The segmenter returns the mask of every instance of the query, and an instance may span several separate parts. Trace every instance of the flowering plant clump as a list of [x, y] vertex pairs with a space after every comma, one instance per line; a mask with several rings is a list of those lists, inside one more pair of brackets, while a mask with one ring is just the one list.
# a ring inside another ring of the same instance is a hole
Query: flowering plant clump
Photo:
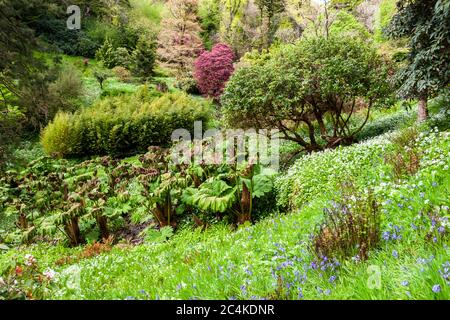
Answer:
[[332, 201], [330, 208], [325, 208], [324, 211], [325, 218], [318, 232], [312, 236], [313, 247], [317, 256], [336, 257], [340, 257], [344, 258], [356, 255], [359, 260], [367, 260], [370, 250], [378, 245], [380, 238], [380, 217], [379, 206], [371, 191], [366, 195], [361, 195], [356, 192], [353, 185], [349, 184], [342, 185], [342, 195], [339, 203]]
[[44, 298], [49, 286], [55, 281], [57, 274], [53, 269], [46, 269], [45, 271], [41, 272], [36, 258], [30, 254], [25, 255], [23, 263], [19, 263], [6, 272], [6, 277], [0, 277], [0, 300], [4, 299], [9, 300], [41, 299]]

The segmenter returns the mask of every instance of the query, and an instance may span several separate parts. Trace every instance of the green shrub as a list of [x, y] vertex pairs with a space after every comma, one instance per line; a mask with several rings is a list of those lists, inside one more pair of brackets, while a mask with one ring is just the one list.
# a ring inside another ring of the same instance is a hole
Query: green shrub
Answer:
[[[13, 150], [12, 145], [17, 142], [20, 136], [21, 128], [25, 120], [25, 116], [21, 110], [17, 107], [13, 107], [9, 105], [6, 105], [6, 108], [0, 109], [0, 172], [3, 170], [8, 161], [11, 161], [11, 154]], [[6, 101], [0, 101], [3, 103]]]
[[153, 41], [149, 41], [145, 38], [141, 37], [137, 43], [136, 48], [133, 52], [134, 72], [136, 75], [144, 78], [148, 78], [153, 75], [153, 70], [155, 62], [156, 56], [156, 43]]
[[103, 85], [104, 83], [108, 78], [109, 77], [108, 73], [104, 72], [100, 70], [95, 70], [93, 75], [99, 84], [101, 89], [103, 89]]
[[385, 133], [391, 131], [397, 130], [414, 123], [417, 116], [415, 112], [407, 111], [404, 111], [396, 113], [390, 115], [384, 116], [373, 121], [369, 123], [357, 134], [356, 138], [360, 141], [375, 137]]
[[146, 150], [150, 145], [168, 145], [173, 131], [178, 128], [185, 128], [193, 131], [193, 122], [197, 120], [207, 121], [208, 106], [204, 103], [193, 99], [182, 93], [170, 93], [154, 98], [145, 86], [133, 95], [125, 95], [104, 99], [90, 108], [85, 109], [73, 114], [60, 114], [42, 131], [41, 142], [47, 153], [56, 153], [63, 156], [98, 155], [108, 154], [117, 155]]
[[428, 121], [430, 127], [437, 127], [441, 130], [450, 130], [450, 89], [445, 89], [439, 96], [432, 100], [429, 106], [430, 111], [432, 115]]
[[200, 93], [197, 87], [197, 85], [196, 81], [191, 74], [188, 74], [187, 76], [177, 79], [176, 83], [173, 85], [177, 88], [189, 94], [198, 94]]
[[127, 83], [131, 81], [131, 72], [127, 69], [126, 68], [121, 66], [118, 66], [112, 69], [116, 77], [122, 82], [123, 82]]
[[83, 88], [82, 75], [80, 71], [73, 65], [68, 65], [61, 70], [56, 81], [49, 85], [49, 100], [48, 102], [52, 110], [59, 111], [74, 111], [79, 104], [78, 99], [82, 96], [83, 92]]
[[114, 65], [116, 66], [120, 66], [125, 68], [129, 68], [131, 66], [132, 62], [132, 58], [128, 50], [129, 49], [127, 49], [123, 47], [118, 47], [114, 52]]
[[112, 68], [115, 66], [114, 63], [115, 58], [114, 55], [114, 48], [111, 43], [108, 37], [106, 39], [102, 46], [97, 50], [96, 55], [95, 55], [97, 60], [101, 61], [106, 68]]
[[292, 209], [298, 209], [320, 196], [327, 193], [332, 193], [340, 189], [339, 183], [351, 179], [356, 187], [367, 186], [368, 182], [374, 181], [378, 181], [380, 178], [379, 172], [383, 170], [384, 155], [392, 150], [392, 144], [384, 135], [375, 139], [359, 144], [348, 147], [340, 147], [334, 150], [328, 150], [307, 155], [299, 159], [289, 170], [286, 175], [279, 178], [276, 183], [276, 187], [278, 192], [278, 204], [282, 207], [288, 207]]
[[351, 14], [347, 12], [342, 10], [337, 12], [335, 20], [332, 24], [330, 28], [330, 33], [336, 36], [349, 35], [363, 39], [370, 39], [371, 36], [369, 32], [362, 23], [361, 23]]
[[[80, 129], [79, 128], [80, 122], [73, 118], [70, 113], [61, 112], [56, 115], [50, 126], [43, 130], [43, 138], [41, 142], [45, 150], [47, 150], [51, 153], [55, 152], [61, 155], [70, 154], [75, 154], [81, 151], [80, 140], [76, 135], [76, 128]], [[51, 127], [51, 134], [48, 133], [49, 127]]]

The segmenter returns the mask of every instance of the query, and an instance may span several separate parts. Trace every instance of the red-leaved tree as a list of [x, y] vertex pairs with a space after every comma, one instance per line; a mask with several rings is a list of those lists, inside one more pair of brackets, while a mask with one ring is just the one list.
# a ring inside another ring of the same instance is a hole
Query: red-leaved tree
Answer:
[[202, 94], [210, 97], [217, 98], [222, 94], [224, 87], [234, 70], [233, 64], [234, 56], [233, 50], [227, 44], [218, 44], [213, 47], [211, 51], [205, 51], [195, 60], [195, 70], [194, 75], [199, 89]]

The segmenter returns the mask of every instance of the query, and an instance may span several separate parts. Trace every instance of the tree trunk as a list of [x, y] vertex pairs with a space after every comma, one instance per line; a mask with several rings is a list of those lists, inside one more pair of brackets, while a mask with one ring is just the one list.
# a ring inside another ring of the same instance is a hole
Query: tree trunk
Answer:
[[107, 217], [103, 216], [98, 216], [97, 219], [96, 218], [99, 228], [100, 232], [100, 236], [102, 240], [105, 240], [109, 238], [109, 232], [107, 224]]
[[19, 228], [23, 230], [26, 230], [28, 227], [28, 223], [26, 217], [26, 215], [22, 213], [19, 215], [18, 224]]
[[242, 212], [239, 214], [238, 219], [238, 224], [242, 224], [246, 222], [251, 220], [251, 194], [246, 184], [244, 183], [243, 182], [243, 187], [241, 199], [241, 204]]
[[72, 246], [76, 246], [82, 243], [83, 241], [79, 227], [78, 222], [78, 217], [74, 217], [69, 220], [69, 222], [68, 220], [64, 226], [65, 231], [69, 238], [71, 247]]
[[426, 120], [428, 117], [427, 98], [426, 96], [423, 96], [419, 98], [418, 105], [418, 122], [422, 122]]

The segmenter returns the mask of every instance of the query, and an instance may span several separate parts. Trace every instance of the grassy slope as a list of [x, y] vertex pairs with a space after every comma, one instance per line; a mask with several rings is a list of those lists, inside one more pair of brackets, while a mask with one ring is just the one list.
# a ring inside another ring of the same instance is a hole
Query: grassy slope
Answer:
[[[292, 214], [269, 218], [253, 226], [243, 227], [236, 232], [231, 232], [227, 226], [215, 226], [205, 232], [186, 230], [180, 232], [167, 242], [158, 244], [146, 244], [132, 248], [115, 247], [112, 252], [80, 262], [71, 267], [55, 267], [61, 274], [59, 289], [54, 290], [49, 298], [72, 298], [111, 299], [132, 297], [145, 299], [196, 298], [204, 299], [263, 298], [271, 297], [296, 299], [302, 297], [306, 299], [448, 299], [450, 295], [449, 287], [439, 273], [450, 253], [444, 238], [435, 243], [425, 240], [424, 232], [416, 232], [411, 226], [420, 210], [449, 206], [450, 176], [450, 137], [448, 133], [431, 133], [421, 138], [421, 149], [425, 152], [419, 174], [397, 184], [389, 183], [388, 168], [381, 161], [373, 162], [369, 169], [362, 170], [361, 179], [374, 187], [383, 202], [384, 217], [382, 231], [391, 230], [394, 224], [401, 228], [402, 240], [383, 242], [378, 250], [374, 251], [367, 262], [341, 261], [341, 266], [324, 271], [310, 268], [313, 257], [308, 249], [309, 235], [322, 217], [322, 210], [335, 195], [332, 187], [326, 192], [320, 187], [309, 199], [308, 203]], [[387, 150], [390, 142], [383, 136], [365, 143], [321, 154], [298, 161], [297, 167], [303, 168], [318, 160], [322, 167], [315, 172], [326, 176], [329, 168], [339, 173], [339, 164], [323, 160], [328, 157], [349, 161], [358, 168], [382, 149]], [[61, 256], [73, 254], [81, 249], [65, 249], [60, 246], [45, 248], [41, 245], [21, 249], [19, 256], [31, 251], [35, 254], [42, 265], [55, 268], [54, 263]], [[370, 279], [369, 266], [380, 268], [381, 289], [370, 289], [367, 284]], [[73, 275], [74, 267], [81, 272], [80, 286], [70, 290], [65, 287], [66, 272]], [[19, 252], [12, 250], [0, 257], [0, 268], [4, 267]], [[431, 288], [438, 283], [441, 287], [441, 293], [434, 293]], [[303, 170], [290, 170], [298, 173], [296, 181], [302, 178]], [[356, 154], [350, 161], [343, 154]], [[348, 176], [347, 171], [341, 171], [341, 178]], [[336, 281], [330, 282], [330, 276], [337, 276]]]

